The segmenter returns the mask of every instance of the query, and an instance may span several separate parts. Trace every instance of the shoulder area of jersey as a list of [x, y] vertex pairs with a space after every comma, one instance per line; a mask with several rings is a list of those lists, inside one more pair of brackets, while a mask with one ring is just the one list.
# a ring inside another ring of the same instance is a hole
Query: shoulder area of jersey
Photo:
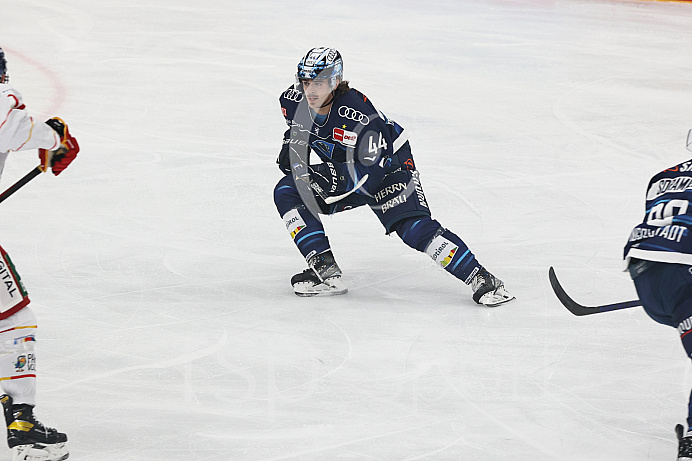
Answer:
[[380, 113], [371, 102], [369, 98], [355, 89], [351, 88], [348, 92], [341, 95], [335, 99], [331, 113], [338, 117], [348, 125], [353, 124], [369, 125], [382, 117]]
[[343, 105], [347, 104], [360, 106], [363, 107], [368, 107], [374, 110], [374, 106], [368, 97], [355, 88], [350, 88], [349, 90], [336, 98], [335, 103], [337, 105]]
[[9, 104], [9, 109], [17, 109], [21, 110], [25, 108], [23, 101], [22, 95], [10, 85], [5, 83], [0, 83], [0, 100], [4, 101], [3, 104], [3, 108], [6, 109], [8, 108], [4, 105]]
[[8, 83], [0, 83], [0, 94], [5, 94], [10, 92], [13, 93], [17, 94], [18, 92]]
[[667, 168], [658, 174], [673, 173], [688, 172], [692, 171], [692, 159], [691, 159], [677, 165], [673, 167]]
[[280, 103], [283, 105], [284, 102], [295, 103], [300, 103], [303, 99], [303, 93], [295, 88], [292, 84], [283, 92], [279, 98]]

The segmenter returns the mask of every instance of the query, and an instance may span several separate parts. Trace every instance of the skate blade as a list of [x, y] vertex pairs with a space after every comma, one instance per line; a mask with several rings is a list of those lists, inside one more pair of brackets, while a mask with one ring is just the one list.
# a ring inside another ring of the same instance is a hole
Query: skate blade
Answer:
[[315, 284], [311, 282], [299, 282], [294, 285], [294, 293], [298, 296], [303, 297], [326, 296], [342, 295], [347, 293], [348, 289], [346, 287], [324, 284], [326, 283]]
[[65, 446], [65, 442], [54, 444], [42, 444], [20, 445], [13, 448], [13, 461], [64, 461], [70, 456]]
[[479, 300], [481, 304], [487, 307], [496, 307], [500, 305], [504, 304], [515, 299], [515, 297], [511, 295], [505, 290], [503, 288], [499, 288], [494, 292], [489, 292], [483, 295]]

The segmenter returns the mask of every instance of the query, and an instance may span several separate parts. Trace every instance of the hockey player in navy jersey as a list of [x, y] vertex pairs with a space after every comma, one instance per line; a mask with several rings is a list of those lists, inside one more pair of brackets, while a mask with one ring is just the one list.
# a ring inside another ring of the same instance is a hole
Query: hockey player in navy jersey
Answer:
[[[309, 266], [290, 280], [298, 296], [333, 295], [343, 294], [348, 291], [341, 278], [342, 272], [336, 262], [318, 214], [331, 214], [366, 205], [371, 208], [384, 227], [387, 234], [394, 232], [410, 247], [427, 254], [439, 265], [472, 288], [474, 302], [488, 306], [496, 306], [514, 299], [506, 290], [503, 283], [484, 268], [461, 239], [432, 218], [404, 129], [375, 108], [370, 100], [343, 80], [343, 62], [339, 52], [332, 48], [312, 48], [297, 65], [296, 82], [279, 97], [282, 112], [288, 126], [277, 162], [285, 175], [274, 188], [274, 201], [290, 235]], [[321, 162], [311, 162], [311, 153]]]
[[[677, 328], [684, 348], [688, 356], [692, 358], [692, 285], [692, 236], [690, 232], [692, 225], [692, 159], [656, 174], [650, 181], [647, 190], [644, 219], [634, 228], [626, 245], [624, 255], [628, 268], [645, 311], [655, 322]], [[692, 394], [688, 405], [687, 432], [681, 424], [676, 427], [679, 443], [678, 461], [692, 461], [692, 407]]]

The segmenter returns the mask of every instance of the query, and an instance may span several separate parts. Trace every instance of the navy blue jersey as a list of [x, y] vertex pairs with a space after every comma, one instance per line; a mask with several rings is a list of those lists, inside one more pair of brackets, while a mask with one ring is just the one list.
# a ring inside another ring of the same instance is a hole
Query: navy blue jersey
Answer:
[[632, 258], [654, 261], [692, 265], [692, 239], [689, 231], [692, 226], [692, 171], [692, 159], [676, 166], [665, 170], [655, 175], [649, 182], [646, 198], [646, 209], [642, 223], [634, 228], [625, 249], [624, 254], [625, 259]]
[[282, 112], [289, 128], [284, 135], [282, 152], [279, 157], [279, 164], [284, 173], [290, 173], [290, 165], [281, 165], [282, 156], [287, 159], [286, 151], [293, 144], [307, 144], [308, 151], [316, 154], [322, 162], [332, 162], [339, 171], [340, 177], [347, 177], [349, 184], [357, 183], [366, 173], [370, 177], [362, 189], [372, 194], [385, 175], [393, 169], [392, 157], [405, 143], [407, 138], [402, 127], [379, 111], [366, 96], [354, 89], [336, 97], [326, 118], [322, 123], [315, 122], [313, 114], [304, 100], [302, 93], [290, 86], [279, 98]]

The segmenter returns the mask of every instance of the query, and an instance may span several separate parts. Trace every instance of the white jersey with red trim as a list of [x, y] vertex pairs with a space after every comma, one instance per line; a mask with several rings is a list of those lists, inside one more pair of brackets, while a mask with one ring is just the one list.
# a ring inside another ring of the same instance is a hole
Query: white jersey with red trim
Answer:
[[4, 165], [8, 152], [42, 148], [55, 151], [60, 145], [60, 137], [51, 127], [42, 122], [35, 121], [25, 108], [21, 94], [8, 84], [0, 84], [0, 174]]

